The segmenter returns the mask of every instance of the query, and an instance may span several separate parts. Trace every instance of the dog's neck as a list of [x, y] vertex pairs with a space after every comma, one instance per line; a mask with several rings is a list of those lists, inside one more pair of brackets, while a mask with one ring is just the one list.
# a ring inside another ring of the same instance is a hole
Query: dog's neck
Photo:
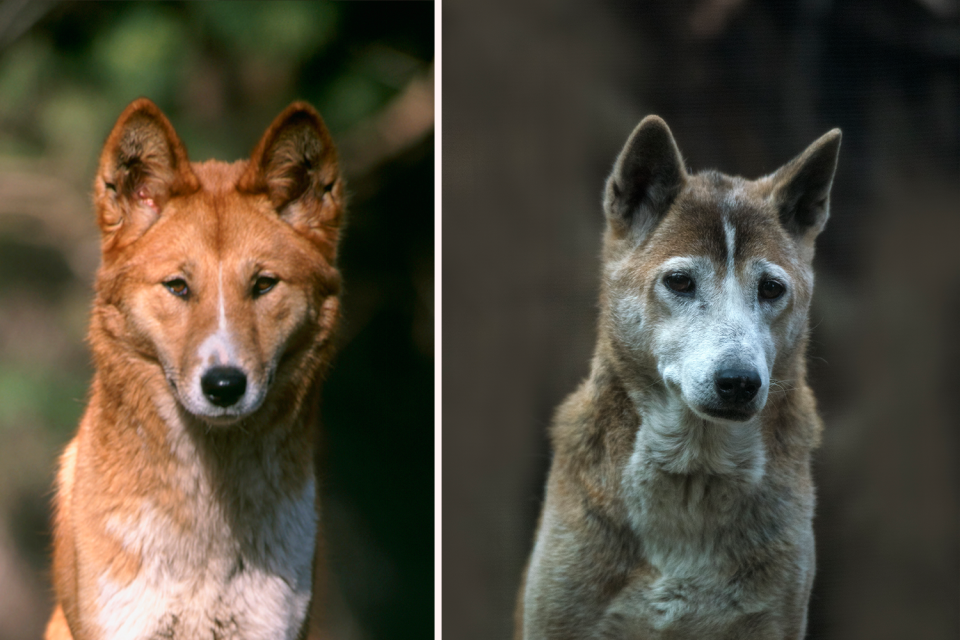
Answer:
[[[99, 597], [114, 604], [99, 622], [103, 629], [124, 637], [201, 637], [217, 620], [236, 620], [239, 628], [262, 630], [265, 637], [292, 638], [305, 616], [310, 599], [317, 526], [316, 485], [313, 466], [313, 415], [296, 404], [271, 416], [271, 424], [210, 426], [184, 411], [176, 401], [157, 363], [146, 361], [126, 362], [123, 385], [107, 386], [118, 378], [108, 362], [99, 361], [88, 412], [96, 412], [84, 424], [113, 424], [112, 433], [98, 432], [86, 457], [100, 483], [125, 485], [122, 499], [107, 491], [102, 498], [113, 501], [102, 524], [107, 535], [137, 556], [136, 574], [126, 578], [107, 573], [98, 581]], [[123, 449], [122, 464], [116, 465], [109, 449]], [[176, 611], [172, 619], [162, 611]]]
[[655, 471], [671, 474], [701, 474], [737, 479], [753, 486], [763, 477], [766, 460], [763, 438], [762, 412], [747, 422], [723, 422], [707, 420], [694, 413], [677, 393], [663, 388], [654, 393], [649, 389], [644, 392], [634, 391], [629, 393], [642, 422], [636, 437], [631, 465], [644, 465]]
[[[670, 474], [699, 474], [756, 484], [762, 477], [770, 455], [793, 454], [796, 449], [807, 450], [815, 445], [819, 436], [820, 424], [816, 415], [803, 407], [813, 407], [812, 394], [804, 382], [806, 375], [803, 359], [784, 358], [785, 362], [796, 361], [796, 370], [774, 370], [774, 378], [781, 380], [791, 380], [790, 384], [776, 384], [769, 394], [766, 405], [749, 421], [739, 422], [704, 419], [689, 407], [678, 390], [669, 388], [659, 373], [654, 361], [641, 362], [624, 359], [623, 350], [615, 348], [605, 323], [601, 321], [597, 347], [589, 383], [593, 387], [595, 396], [600, 397], [605, 387], [616, 387], [628, 398], [639, 420], [629, 422], [634, 432], [629, 435], [634, 444], [631, 456], [633, 465], [641, 460], [652, 470]], [[790, 420], [780, 419], [789, 414]]]
[[646, 367], [618, 360], [601, 335], [591, 377], [598, 398], [603, 386], [617, 386], [627, 396], [638, 418], [634, 433], [630, 435], [633, 445], [628, 466], [632, 468], [642, 466], [651, 472], [675, 475], [692, 474], [721, 477], [756, 484], [763, 475], [766, 462], [765, 437], [765, 423], [770, 420], [770, 411], [762, 411], [749, 421], [739, 423], [712, 421], [700, 417], [687, 406], [680, 393], [668, 388], [653, 366]]
[[105, 415], [115, 427], [112, 446], [125, 448], [134, 459], [130, 461], [131, 481], [140, 485], [138, 493], [148, 498], [162, 490], [174, 492], [178, 510], [201, 510], [214, 501], [227, 512], [223, 515], [241, 524], [257, 514], [241, 512], [250, 509], [261, 511], [289, 496], [300, 496], [314, 481], [315, 406], [310, 402], [316, 394], [299, 392], [290, 402], [276, 402], [247, 418], [228, 425], [213, 425], [187, 412], [177, 400], [159, 364], [146, 358], [132, 358], [130, 353], [119, 356], [106, 349], [105, 356], [96, 358], [98, 370], [94, 382], [95, 409]]

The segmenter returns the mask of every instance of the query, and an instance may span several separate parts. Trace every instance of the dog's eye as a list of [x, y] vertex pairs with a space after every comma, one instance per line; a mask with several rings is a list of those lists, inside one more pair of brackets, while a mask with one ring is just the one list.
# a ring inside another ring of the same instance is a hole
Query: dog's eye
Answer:
[[761, 282], [758, 290], [759, 298], [767, 300], [774, 300], [782, 296], [785, 290], [785, 287], [777, 281], [768, 279]]
[[688, 276], [681, 273], [672, 273], [665, 277], [664, 282], [670, 289], [678, 293], [685, 294], [692, 294], [695, 289], [695, 282]]
[[255, 298], [270, 291], [277, 283], [279, 279], [268, 276], [259, 276], [254, 283], [253, 288], [253, 294]]
[[173, 278], [162, 283], [168, 291], [177, 297], [186, 298], [189, 294], [189, 288], [185, 280], [181, 278]]

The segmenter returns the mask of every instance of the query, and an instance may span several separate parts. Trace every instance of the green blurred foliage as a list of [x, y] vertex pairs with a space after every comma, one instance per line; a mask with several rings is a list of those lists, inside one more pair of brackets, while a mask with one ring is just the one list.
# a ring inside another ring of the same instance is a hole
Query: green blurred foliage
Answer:
[[68, 435], [74, 428], [83, 406], [82, 402], [87, 392], [87, 381], [74, 376], [59, 374], [48, 369], [38, 368], [31, 371], [19, 366], [0, 366], [0, 430], [22, 424], [47, 424], [57, 428], [63, 428], [61, 435]]
[[239, 1], [235, 2], [210, 2], [198, 3], [195, 8], [204, 19], [203, 27], [212, 31], [238, 56], [260, 57], [279, 63], [290, 61], [302, 62], [310, 51], [321, 49], [335, 37], [339, 9], [333, 5], [295, 1], [257, 2]]
[[382, 107], [417, 73], [422, 73], [432, 61], [432, 4], [416, 10], [386, 3], [331, 3], [291, 1], [237, 2], [219, 0], [208, 2], [68, 3], [57, 5], [40, 25], [10, 45], [0, 57], [0, 154], [53, 154], [73, 166], [77, 177], [89, 175], [93, 160], [82, 154], [102, 141], [118, 113], [117, 108], [140, 96], [148, 96], [174, 119], [187, 120], [177, 128], [198, 159], [225, 149], [238, 157], [249, 151], [247, 142], [264, 120], [294, 99], [304, 98], [318, 107], [334, 134], [349, 130]]

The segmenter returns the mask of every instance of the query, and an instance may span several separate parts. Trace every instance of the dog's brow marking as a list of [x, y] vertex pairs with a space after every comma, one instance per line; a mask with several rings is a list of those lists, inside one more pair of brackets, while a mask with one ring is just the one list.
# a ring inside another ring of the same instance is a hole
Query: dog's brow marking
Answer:
[[734, 274], [734, 262], [736, 238], [735, 229], [729, 219], [724, 219], [723, 223], [726, 243], [727, 259], [727, 269], [728, 275]]
[[218, 263], [218, 293], [219, 297], [218, 302], [219, 307], [218, 312], [218, 331], [225, 331], [227, 326], [226, 321], [222, 274], [222, 261]]
[[218, 266], [218, 329], [206, 339], [199, 349], [204, 359], [212, 358], [211, 363], [216, 364], [226, 365], [232, 362], [233, 349], [230, 341], [226, 315], [223, 282], [223, 264], [219, 261]]

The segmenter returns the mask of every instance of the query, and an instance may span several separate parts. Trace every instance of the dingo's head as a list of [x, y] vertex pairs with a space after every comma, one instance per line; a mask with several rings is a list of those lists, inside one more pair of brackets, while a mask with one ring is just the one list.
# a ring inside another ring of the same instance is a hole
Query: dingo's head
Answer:
[[840, 142], [840, 130], [830, 131], [774, 174], [752, 181], [711, 171], [688, 175], [670, 130], [660, 117], [649, 116], [638, 125], [619, 156], [605, 187], [604, 206], [608, 224], [604, 251], [603, 326], [622, 366], [632, 369], [633, 378], [680, 400], [695, 414], [710, 421], [748, 421], [764, 407], [773, 380], [788, 385], [802, 359], [813, 280], [813, 243], [829, 216], [829, 196]]
[[213, 424], [228, 423], [255, 413], [270, 393], [284, 394], [281, 402], [296, 404], [306, 395], [324, 361], [338, 313], [339, 275], [334, 265], [344, 197], [334, 144], [320, 116], [306, 103], [293, 103], [272, 123], [246, 162], [190, 164], [184, 147], [167, 119], [149, 99], [132, 102], [119, 118], [104, 147], [95, 183], [95, 204], [102, 235], [102, 262], [97, 281], [98, 300], [93, 319], [112, 341], [121, 343], [132, 357], [156, 364], [182, 409]]

